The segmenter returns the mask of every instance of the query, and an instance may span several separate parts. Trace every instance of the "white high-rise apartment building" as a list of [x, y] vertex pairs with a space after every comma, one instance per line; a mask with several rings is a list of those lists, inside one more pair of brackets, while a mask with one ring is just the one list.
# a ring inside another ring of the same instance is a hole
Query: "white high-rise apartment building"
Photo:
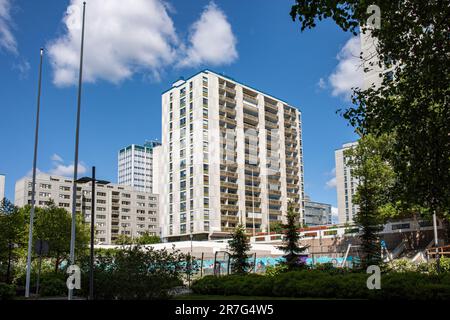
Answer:
[[[358, 206], [354, 205], [352, 200], [355, 192], [358, 181], [352, 176], [350, 168], [346, 164], [344, 154], [344, 150], [356, 145], [357, 141], [352, 143], [344, 144], [342, 148], [335, 151], [338, 206], [339, 223], [352, 223], [358, 210]], [[363, 89], [365, 90], [373, 86], [375, 88], [379, 87], [383, 80], [383, 74], [387, 74], [389, 78], [393, 76], [395, 69], [395, 64], [386, 69], [379, 66], [379, 58], [376, 51], [377, 39], [373, 37], [370, 29], [365, 32], [360, 34], [361, 49], [364, 69], [363, 78]]]
[[358, 180], [352, 176], [351, 169], [347, 164], [347, 158], [344, 151], [357, 145], [357, 142], [343, 144], [342, 148], [335, 151], [336, 175], [336, 185], [338, 205], [338, 209], [339, 223], [351, 223], [358, 210], [358, 206], [353, 204], [353, 197], [356, 191]]
[[[112, 244], [120, 233], [135, 238], [146, 232], [159, 236], [160, 232], [158, 216], [158, 195], [137, 191], [132, 187], [112, 184], [104, 185], [96, 184], [96, 200], [95, 216], [96, 228], [96, 239], [99, 243]], [[72, 179], [44, 174], [38, 174], [36, 180], [36, 206], [46, 206], [51, 199], [58, 206], [72, 212]], [[91, 183], [77, 184], [77, 211], [84, 215], [86, 221], [90, 223], [91, 205]], [[32, 187], [32, 178], [23, 178], [15, 183], [15, 205], [21, 207], [31, 203]]]
[[0, 175], [0, 201], [2, 201], [4, 199], [5, 195], [5, 175], [1, 174]]
[[159, 184], [161, 212], [162, 236], [170, 240], [187, 239], [193, 233], [196, 239], [229, 237], [229, 233], [241, 221], [250, 234], [268, 230], [268, 222], [285, 221], [289, 198], [303, 222], [304, 210], [304, 195], [301, 114], [299, 110], [283, 101], [220, 74], [205, 70], [188, 79], [175, 82], [171, 88], [162, 94], [162, 143]]
[[153, 175], [154, 149], [162, 144], [156, 141], [149, 141], [142, 145], [133, 144], [118, 151], [118, 184], [130, 186], [134, 187], [136, 190], [146, 192], [153, 192]]

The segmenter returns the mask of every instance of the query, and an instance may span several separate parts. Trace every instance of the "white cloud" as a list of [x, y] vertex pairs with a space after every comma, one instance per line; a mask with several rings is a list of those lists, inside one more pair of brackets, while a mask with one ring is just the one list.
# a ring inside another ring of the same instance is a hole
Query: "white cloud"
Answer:
[[334, 177], [332, 178], [326, 182], [326, 188], [331, 189], [336, 187], [336, 177]]
[[[71, 165], [57, 164], [56, 167], [52, 168], [49, 172], [50, 174], [54, 175], [72, 177], [73, 175], [75, 166], [72, 163]], [[86, 168], [83, 164], [79, 163], [78, 165], [78, 169], [77, 171], [78, 175], [84, 174], [86, 172]]]
[[318, 82], [317, 85], [320, 89], [325, 89], [327, 87], [326, 80], [325, 82], [324, 78], [321, 77]]
[[[111, 0], [90, 0], [86, 6], [86, 22], [83, 78], [88, 82], [94, 82], [100, 79], [116, 83], [131, 77], [137, 72], [148, 72], [157, 77], [163, 67], [174, 61], [176, 54], [175, 46], [178, 42], [173, 23], [168, 14], [166, 4], [161, 0], [135, 0], [131, 1]], [[64, 34], [48, 44], [48, 49], [54, 72], [53, 81], [57, 86], [67, 86], [76, 83], [78, 75], [82, 17], [82, 0], [71, 0], [63, 19], [65, 30]]]
[[16, 40], [11, 30], [12, 24], [10, 13], [11, 9], [11, 0], [0, 0], [0, 50], [3, 49], [11, 53], [16, 54], [18, 53]]
[[334, 207], [331, 208], [332, 219], [332, 223], [334, 224], [339, 222], [338, 212], [338, 208]]
[[353, 88], [362, 86], [363, 78], [363, 70], [360, 55], [361, 48], [359, 35], [348, 40], [337, 56], [338, 64], [334, 72], [330, 75], [328, 79], [332, 89], [332, 96], [340, 96], [348, 100], [350, 99]]
[[27, 79], [30, 69], [30, 65], [28, 61], [22, 58], [21, 60], [13, 65], [13, 69], [17, 71], [18, 71], [19, 79]]
[[336, 177], [336, 169], [335, 167], [330, 171], [325, 173], [326, 176], [332, 177], [326, 183], [325, 188], [328, 189], [332, 189], [336, 187], [336, 182], [337, 184]]
[[214, 2], [210, 2], [205, 8], [199, 20], [192, 25], [189, 40], [189, 45], [185, 52], [185, 56], [178, 65], [181, 66], [195, 66], [203, 64], [213, 65], [230, 64], [238, 58], [236, 47], [237, 40], [234, 34], [225, 14]]
[[52, 155], [51, 160], [55, 162], [63, 162], [62, 156], [61, 158], [57, 153], [56, 155], [56, 153]]

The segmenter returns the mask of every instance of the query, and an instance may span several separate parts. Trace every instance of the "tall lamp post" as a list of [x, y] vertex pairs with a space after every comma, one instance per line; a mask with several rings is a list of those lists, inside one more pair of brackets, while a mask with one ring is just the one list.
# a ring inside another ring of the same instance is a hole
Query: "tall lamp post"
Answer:
[[38, 141], [39, 126], [40, 108], [41, 86], [42, 73], [43, 49], [44, 48], [40, 48], [40, 53], [39, 78], [38, 83], [37, 108], [36, 119], [35, 135], [34, 148], [33, 169], [32, 176], [32, 186], [30, 218], [29, 228], [28, 249], [27, 261], [26, 276], [26, 280], [25, 297], [29, 298], [30, 292], [31, 263], [33, 240], [33, 227], [35, 208], [35, 196], [36, 174], [37, 157]]
[[94, 235], [95, 227], [95, 197], [96, 193], [95, 192], [95, 188], [96, 184], [106, 185], [111, 182], [104, 180], [97, 180], [95, 173], [95, 165], [92, 168], [92, 177], [84, 177], [77, 180], [76, 182], [80, 184], [91, 182], [91, 209], [90, 238], [90, 267], [89, 296], [89, 300], [95, 299], [93, 293], [94, 289], [93, 283], [94, 283], [93, 277], [94, 263], [94, 245], [95, 233]]
[[[70, 265], [73, 265], [75, 262], [75, 232], [76, 220], [77, 180], [78, 158], [79, 137], [80, 117], [81, 97], [82, 81], [83, 59], [84, 43], [85, 19], [85, 12], [86, 2], [83, 2], [82, 27], [81, 42], [80, 57], [79, 78], [78, 89], [77, 112], [76, 128], [75, 147], [74, 172], [72, 196], [72, 218], [71, 229], [70, 252]], [[73, 294], [73, 289], [69, 289], [68, 296], [68, 300], [72, 300]]]

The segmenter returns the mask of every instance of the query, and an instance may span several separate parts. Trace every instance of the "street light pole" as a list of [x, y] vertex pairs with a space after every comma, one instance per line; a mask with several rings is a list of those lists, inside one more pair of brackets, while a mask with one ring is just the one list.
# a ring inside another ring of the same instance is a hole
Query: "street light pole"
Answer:
[[253, 237], [255, 237], [255, 220], [254, 203], [254, 173], [254, 169], [252, 165], [252, 202], [253, 220]]
[[435, 251], [436, 267], [438, 274], [440, 271], [440, 261], [438, 245], [439, 245], [438, 241], [438, 237], [437, 222], [436, 212], [434, 210], [433, 215], [433, 221], [434, 233]]
[[[86, 2], [83, 2], [82, 30], [81, 38], [80, 61], [79, 77], [78, 90], [77, 113], [75, 148], [74, 173], [73, 183], [72, 198], [72, 219], [71, 230], [70, 253], [70, 264], [73, 265], [75, 264], [75, 242], [76, 212], [77, 178], [78, 160], [79, 138], [80, 117], [81, 97], [82, 81], [83, 59], [84, 41], [85, 19], [85, 12]], [[68, 300], [72, 300], [73, 294], [73, 289], [69, 289], [68, 296]]]
[[92, 168], [92, 177], [83, 177], [75, 181], [80, 184], [91, 182], [91, 207], [90, 214], [91, 212], [90, 227], [90, 256], [89, 263], [90, 267], [89, 274], [89, 300], [94, 300], [94, 254], [95, 232], [95, 221], [96, 189], [96, 184], [106, 185], [111, 182], [104, 180], [96, 180], [96, 169], [94, 165]]
[[39, 76], [38, 85], [37, 106], [36, 121], [35, 134], [34, 151], [32, 179], [32, 188], [30, 218], [29, 229], [28, 248], [27, 263], [26, 276], [26, 280], [25, 297], [29, 298], [30, 292], [31, 263], [32, 250], [33, 234], [33, 228], [35, 208], [35, 195], [36, 175], [37, 155], [39, 126], [40, 108], [41, 86], [42, 70], [43, 52], [43, 48], [40, 48], [40, 55]]

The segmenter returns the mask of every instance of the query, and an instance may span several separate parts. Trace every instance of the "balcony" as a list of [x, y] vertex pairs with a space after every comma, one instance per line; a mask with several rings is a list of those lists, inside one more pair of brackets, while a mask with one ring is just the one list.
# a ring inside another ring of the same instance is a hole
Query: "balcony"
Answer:
[[233, 189], [238, 189], [238, 187], [237, 183], [228, 182], [224, 181], [221, 181], [221, 187], [223, 187]]
[[256, 186], [255, 185], [252, 189], [252, 186], [248, 185], [245, 186], [245, 191], [248, 192], [252, 192], [257, 193], [261, 192], [261, 188]]
[[274, 215], [281, 216], [282, 215], [282, 211], [280, 210], [269, 209], [269, 213], [270, 215]]
[[245, 208], [247, 213], [253, 213], [251, 212], [257, 213], [261, 213], [261, 208], [259, 208], [255, 206], [254, 208], [251, 206], [246, 206]]
[[229, 97], [225, 95], [220, 95], [219, 97], [219, 101], [223, 101], [231, 104], [232, 105], [236, 105], [236, 100], [233, 98]]
[[259, 160], [257, 156], [246, 154], [245, 156], [245, 160], [247, 165], [249, 164], [254, 166], [258, 166], [259, 164]]
[[221, 216], [221, 220], [223, 221], [230, 222], [237, 222], [235, 223], [239, 222], [239, 217], [235, 215], [226, 215], [222, 214]]
[[221, 210], [225, 210], [235, 212], [237, 212], [239, 209], [238, 205], [222, 204], [221, 205]]
[[281, 206], [282, 204], [283, 203], [279, 200], [277, 200], [269, 199], [269, 205], [277, 206]]
[[221, 171], [220, 175], [224, 177], [227, 177], [237, 179], [238, 177], [238, 176], [237, 172], [225, 171]]
[[247, 102], [256, 106], [258, 104], [258, 100], [254, 97], [245, 93], [244, 92], [243, 97], [244, 102]]
[[245, 164], [245, 170], [246, 170], [251, 173], [251, 172], [258, 173], [260, 172], [260, 168], [257, 166], [249, 164]]
[[267, 122], [266, 120], [265, 125], [266, 130], [271, 130], [279, 128], [277, 127], [279, 126], [275, 123], [268, 121]]
[[221, 198], [233, 200], [238, 200], [238, 194], [223, 192], [221, 192]]
[[268, 189], [269, 196], [270, 195], [282, 196], [281, 195], [281, 191], [279, 190]]
[[298, 188], [298, 185], [297, 184], [287, 183], [287, 188], [290, 189], [294, 189]]
[[244, 112], [243, 116], [244, 122], [254, 125], [258, 124], [259, 119], [258, 118], [257, 116], [251, 115]]
[[261, 179], [259, 176], [253, 176], [253, 178], [251, 174], [249, 175], [250, 174], [245, 174], [245, 180], [249, 182], [254, 181], [252, 182], [260, 183]]
[[236, 120], [225, 116], [221, 116], [219, 117], [220, 121], [222, 121], [233, 126], [236, 126], [237, 124]]
[[272, 114], [277, 114], [278, 112], [278, 107], [276, 105], [269, 103], [266, 100], [265, 105], [265, 110], [267, 115], [267, 112], [274, 113]]
[[219, 84], [219, 88], [222, 92], [225, 91], [233, 95], [237, 94], [235, 89], [230, 87], [225, 84], [221, 84], [220, 86]]

